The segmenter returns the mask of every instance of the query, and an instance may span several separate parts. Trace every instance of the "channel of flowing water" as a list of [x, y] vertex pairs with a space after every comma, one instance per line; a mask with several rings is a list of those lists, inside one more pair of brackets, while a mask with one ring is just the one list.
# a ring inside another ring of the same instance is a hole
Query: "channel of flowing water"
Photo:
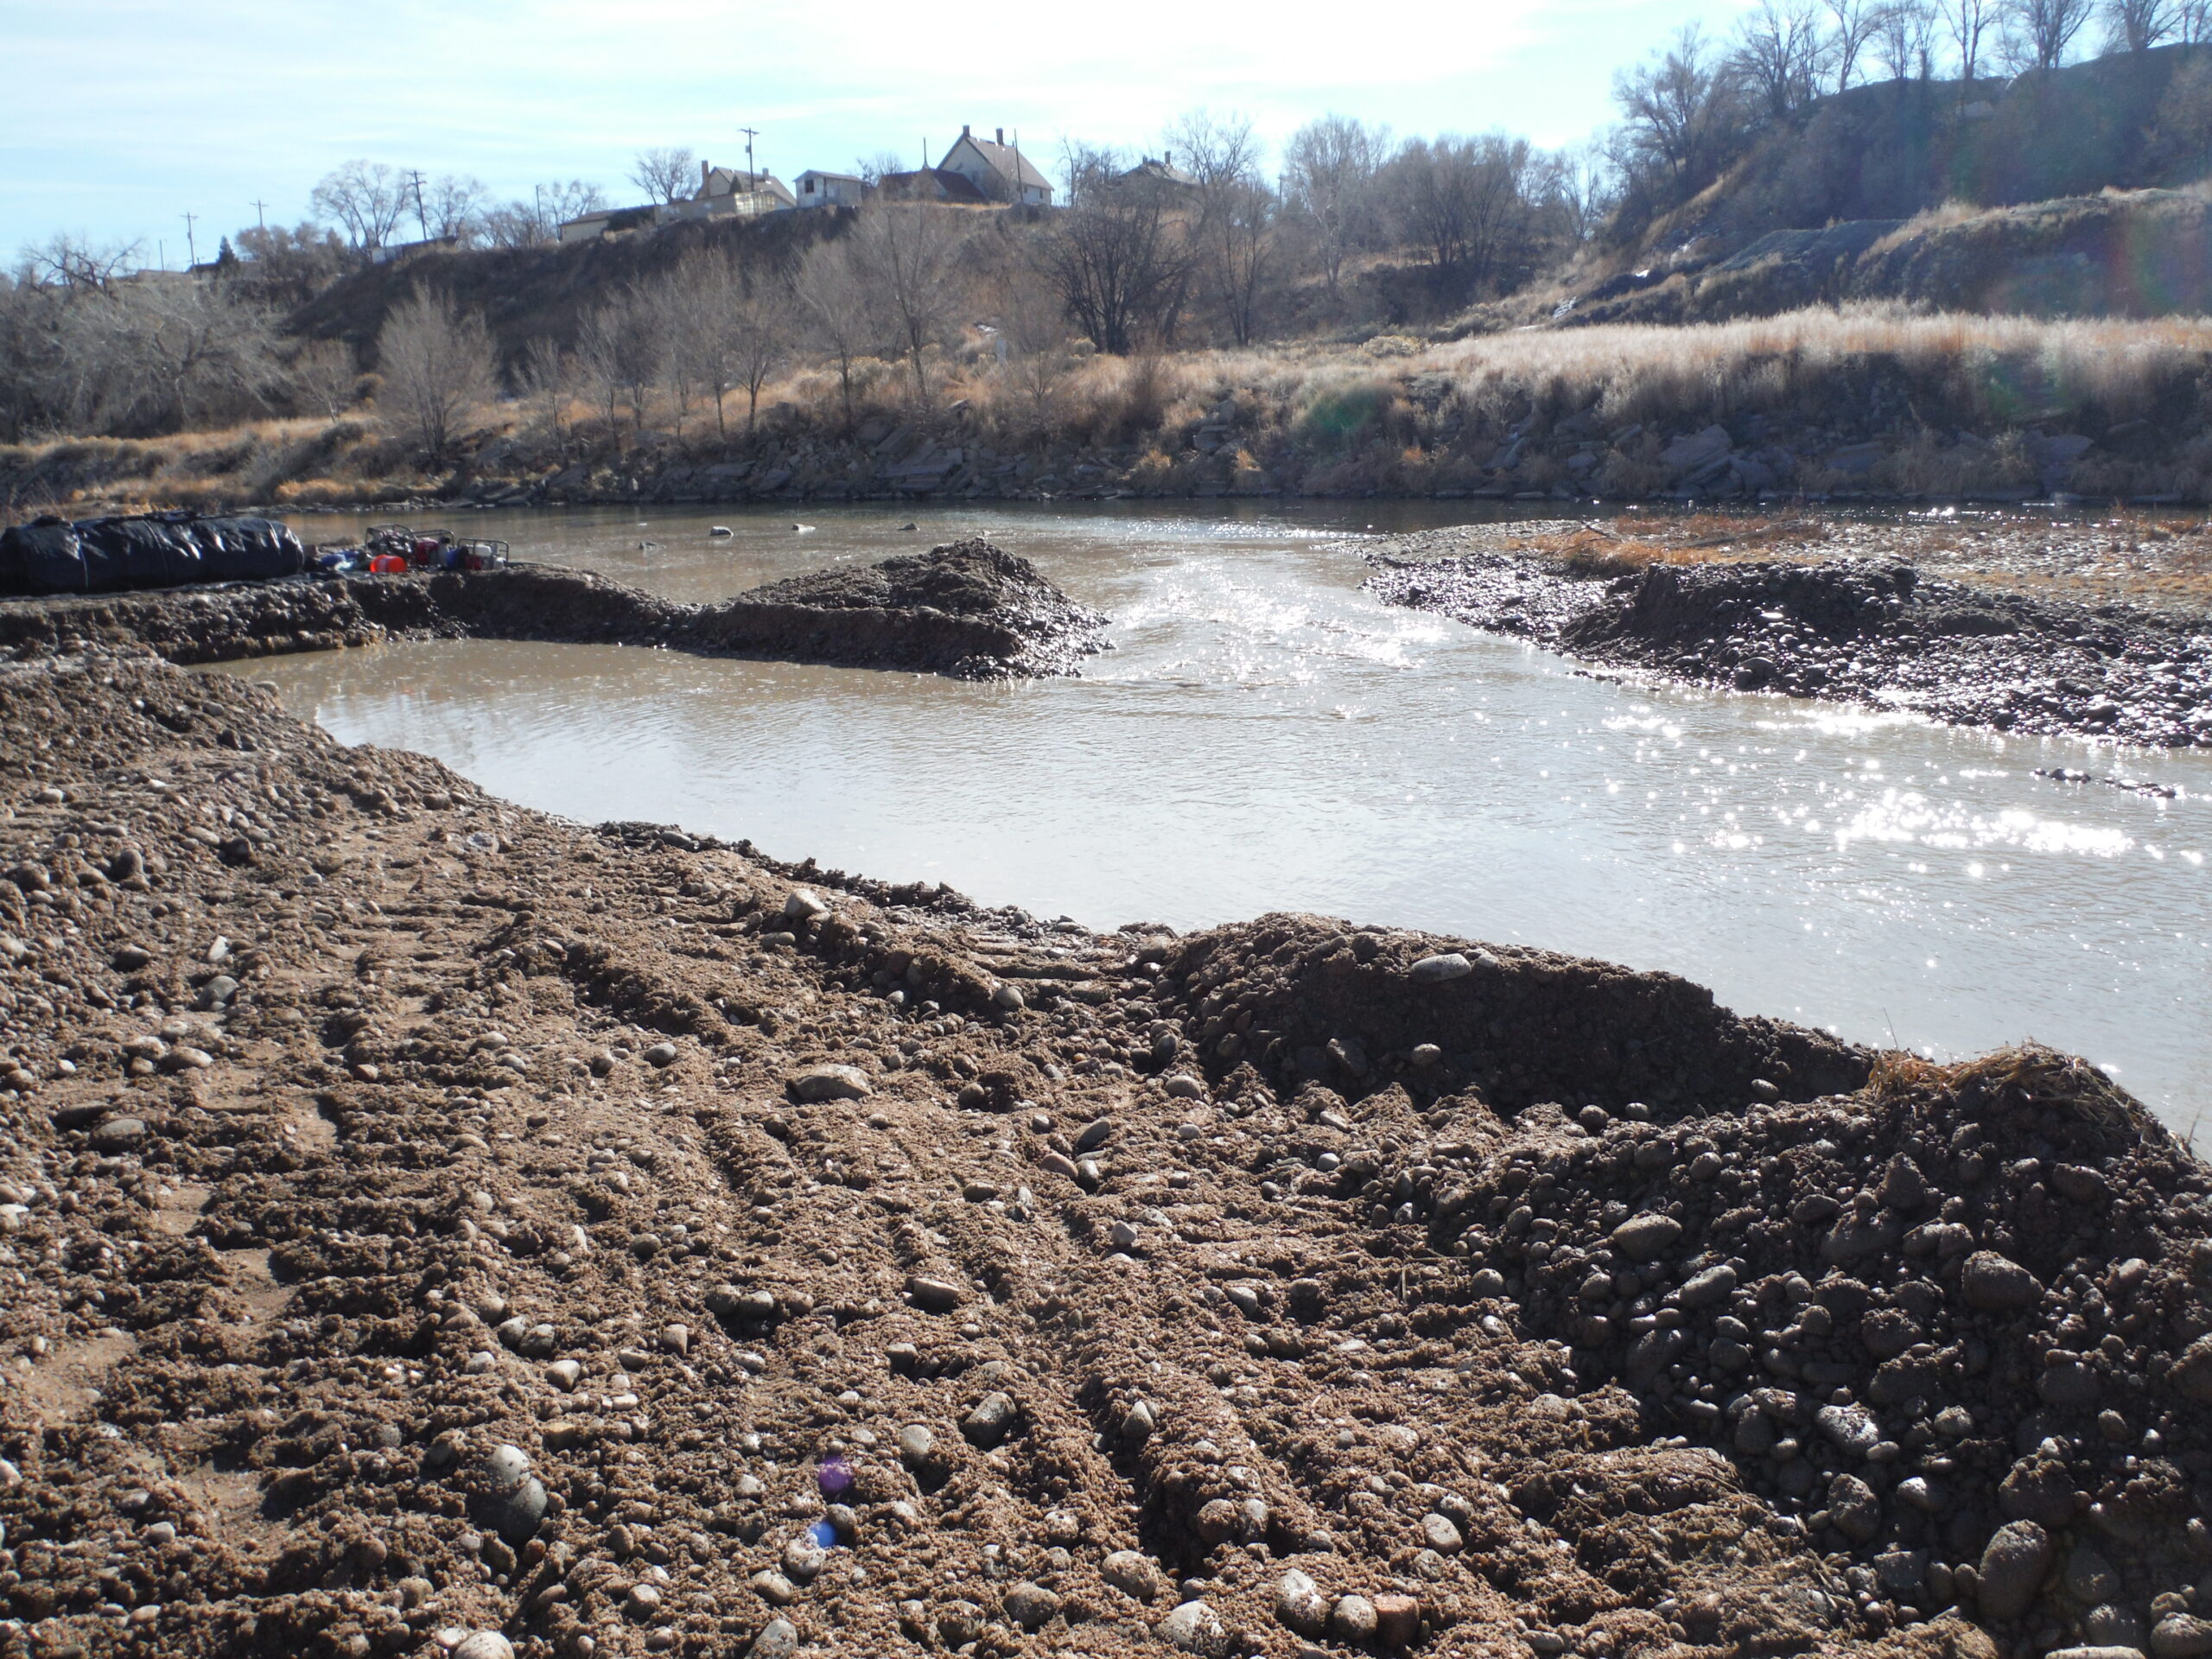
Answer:
[[[1732, 1005], [1953, 1058], [2031, 1036], [2087, 1055], [2187, 1133], [2212, 1099], [2212, 754], [2114, 754], [2082, 743], [1942, 730], [1910, 717], [1592, 677], [1558, 656], [1376, 603], [1357, 591], [1363, 536], [1467, 518], [1447, 505], [1122, 504], [1059, 509], [806, 508], [803, 519], [734, 508], [468, 515], [461, 529], [509, 538], [518, 556], [584, 567], [690, 601], [719, 598], [765, 580], [980, 534], [1031, 559], [1071, 595], [1109, 614], [1116, 646], [1073, 680], [1001, 686], [866, 671], [703, 659], [652, 650], [471, 641], [236, 664], [340, 737], [431, 753], [500, 796], [582, 820], [662, 820], [892, 880], [943, 880], [976, 898], [1107, 928], [1140, 918], [1186, 928], [1291, 908], [1546, 947], [1684, 974]], [[2044, 780], [2033, 769], [2062, 765], [2179, 786], [2175, 801]], [[327, 541], [352, 525], [316, 518], [301, 528]]]

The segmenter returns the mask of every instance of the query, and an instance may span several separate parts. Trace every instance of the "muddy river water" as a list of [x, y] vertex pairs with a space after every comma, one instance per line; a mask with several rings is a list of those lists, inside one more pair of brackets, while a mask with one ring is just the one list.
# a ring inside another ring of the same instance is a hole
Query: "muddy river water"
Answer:
[[[654, 650], [463, 641], [238, 664], [340, 737], [428, 752], [505, 798], [576, 818], [661, 820], [891, 880], [942, 880], [976, 898], [1107, 928], [1141, 918], [1185, 929], [1283, 908], [1522, 943], [1675, 971], [1713, 988], [1723, 1002], [1949, 1058], [2031, 1036], [2088, 1055], [2186, 1132], [2212, 1101], [2212, 753], [2145, 754], [1935, 728], [1910, 717], [1591, 677], [1559, 657], [1373, 601], [1357, 591], [1365, 536], [1465, 518], [1448, 505], [1122, 505], [1071, 509], [806, 509], [805, 522], [739, 509], [469, 515], [463, 529], [510, 538], [517, 556], [585, 567], [690, 601], [721, 597], [765, 580], [980, 534], [1029, 558], [1071, 595], [1109, 614], [1116, 646], [1075, 680], [1000, 686], [864, 671], [693, 658]], [[2176, 799], [2042, 779], [2034, 769], [2064, 766], [2177, 787]], [[327, 541], [347, 526], [321, 518], [301, 528]]]

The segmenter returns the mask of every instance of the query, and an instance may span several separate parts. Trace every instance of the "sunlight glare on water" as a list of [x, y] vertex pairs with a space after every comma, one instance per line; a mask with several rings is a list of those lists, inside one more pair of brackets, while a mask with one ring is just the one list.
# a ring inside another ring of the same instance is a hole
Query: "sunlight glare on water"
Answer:
[[[807, 509], [815, 534], [730, 507], [650, 521], [609, 514], [474, 515], [470, 528], [511, 538], [518, 556], [583, 565], [690, 601], [717, 598], [765, 580], [983, 533], [1111, 619], [1116, 650], [1090, 661], [1081, 679], [997, 687], [895, 673], [689, 658], [645, 649], [448, 642], [242, 664], [339, 736], [433, 753], [500, 795], [579, 819], [662, 820], [892, 880], [942, 879], [977, 898], [1105, 927], [1142, 918], [1186, 929], [1285, 908], [1541, 946], [1685, 974], [1733, 1006], [1954, 1057], [2031, 1036], [2088, 1055], [2185, 1130], [2212, 1101], [2212, 755], [2116, 755], [2082, 744], [1941, 730], [1907, 715], [1618, 682], [1535, 650], [1368, 600], [1350, 533], [1364, 533], [1378, 503], [1338, 513], [1191, 509], [931, 512], [903, 533], [906, 509]], [[2182, 790], [2177, 800], [2036, 778], [2037, 766], [2131, 773]], [[1437, 503], [1376, 526], [1414, 527], [1444, 516]], [[709, 543], [710, 521], [739, 533]]]

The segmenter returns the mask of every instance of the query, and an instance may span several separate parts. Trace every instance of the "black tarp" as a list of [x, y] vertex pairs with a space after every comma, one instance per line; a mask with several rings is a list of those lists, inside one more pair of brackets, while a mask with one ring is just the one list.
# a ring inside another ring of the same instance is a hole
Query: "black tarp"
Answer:
[[120, 591], [297, 575], [308, 568], [308, 553], [290, 527], [261, 518], [204, 518], [175, 513], [98, 518], [69, 523], [50, 517], [0, 532], [0, 593], [19, 594]]

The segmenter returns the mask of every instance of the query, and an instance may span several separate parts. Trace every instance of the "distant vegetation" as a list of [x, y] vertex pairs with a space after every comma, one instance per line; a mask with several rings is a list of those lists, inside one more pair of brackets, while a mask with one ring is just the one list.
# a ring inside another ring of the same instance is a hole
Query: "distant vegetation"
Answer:
[[[1493, 466], [1474, 437], [1572, 405], [1606, 428], [1730, 418], [1817, 396], [1858, 411], [1839, 425], [1898, 435], [1900, 415], [1859, 407], [1855, 386], [1910, 384], [1913, 421], [1945, 444], [2027, 421], [2125, 422], [2143, 406], [2198, 427], [2177, 388], [2203, 367], [2196, 329], [2151, 327], [2095, 337], [2114, 362], [2046, 372], [2072, 346], [2031, 349], [2012, 324], [1968, 325], [1960, 315], [2156, 317], [2212, 310], [2212, 229], [2200, 181], [2212, 165], [2212, 1], [1918, 0], [1769, 3], [1716, 42], [1691, 29], [1616, 79], [1620, 124], [1590, 145], [1554, 154], [1506, 134], [1408, 136], [1329, 115], [1267, 157], [1244, 121], [1193, 113], [1161, 137], [1162, 157], [1069, 143], [1055, 209], [937, 207], [895, 201], [669, 226], [563, 247], [556, 226], [607, 198], [578, 180], [497, 204], [473, 181], [351, 162], [317, 188], [315, 223], [240, 232], [195, 273], [131, 273], [128, 251], [55, 239], [0, 282], [0, 442], [16, 442], [11, 494], [79, 437], [119, 440], [103, 469], [223, 479], [208, 493], [344, 493], [374, 480], [585, 470], [623, 481], [714, 455], [741, 462], [808, 435], [850, 447], [868, 423], [987, 434], [998, 454], [1125, 450], [1111, 475], [1128, 486], [1249, 486], [1257, 475], [1348, 487], [1514, 488], [1663, 479], [1664, 467], [1607, 455], [1574, 474]], [[1176, 411], [1194, 397], [1238, 403], [1267, 411], [1223, 457]], [[2029, 406], [1977, 392], [1991, 361], [2030, 363], [2064, 395]], [[632, 178], [658, 200], [681, 194], [695, 159], [672, 149], [638, 156]], [[1787, 329], [1668, 336], [1592, 325], [1688, 325], [1788, 314]], [[133, 450], [130, 443], [196, 432], [257, 437]], [[1475, 414], [1444, 425], [1390, 412], [1437, 405]]]

